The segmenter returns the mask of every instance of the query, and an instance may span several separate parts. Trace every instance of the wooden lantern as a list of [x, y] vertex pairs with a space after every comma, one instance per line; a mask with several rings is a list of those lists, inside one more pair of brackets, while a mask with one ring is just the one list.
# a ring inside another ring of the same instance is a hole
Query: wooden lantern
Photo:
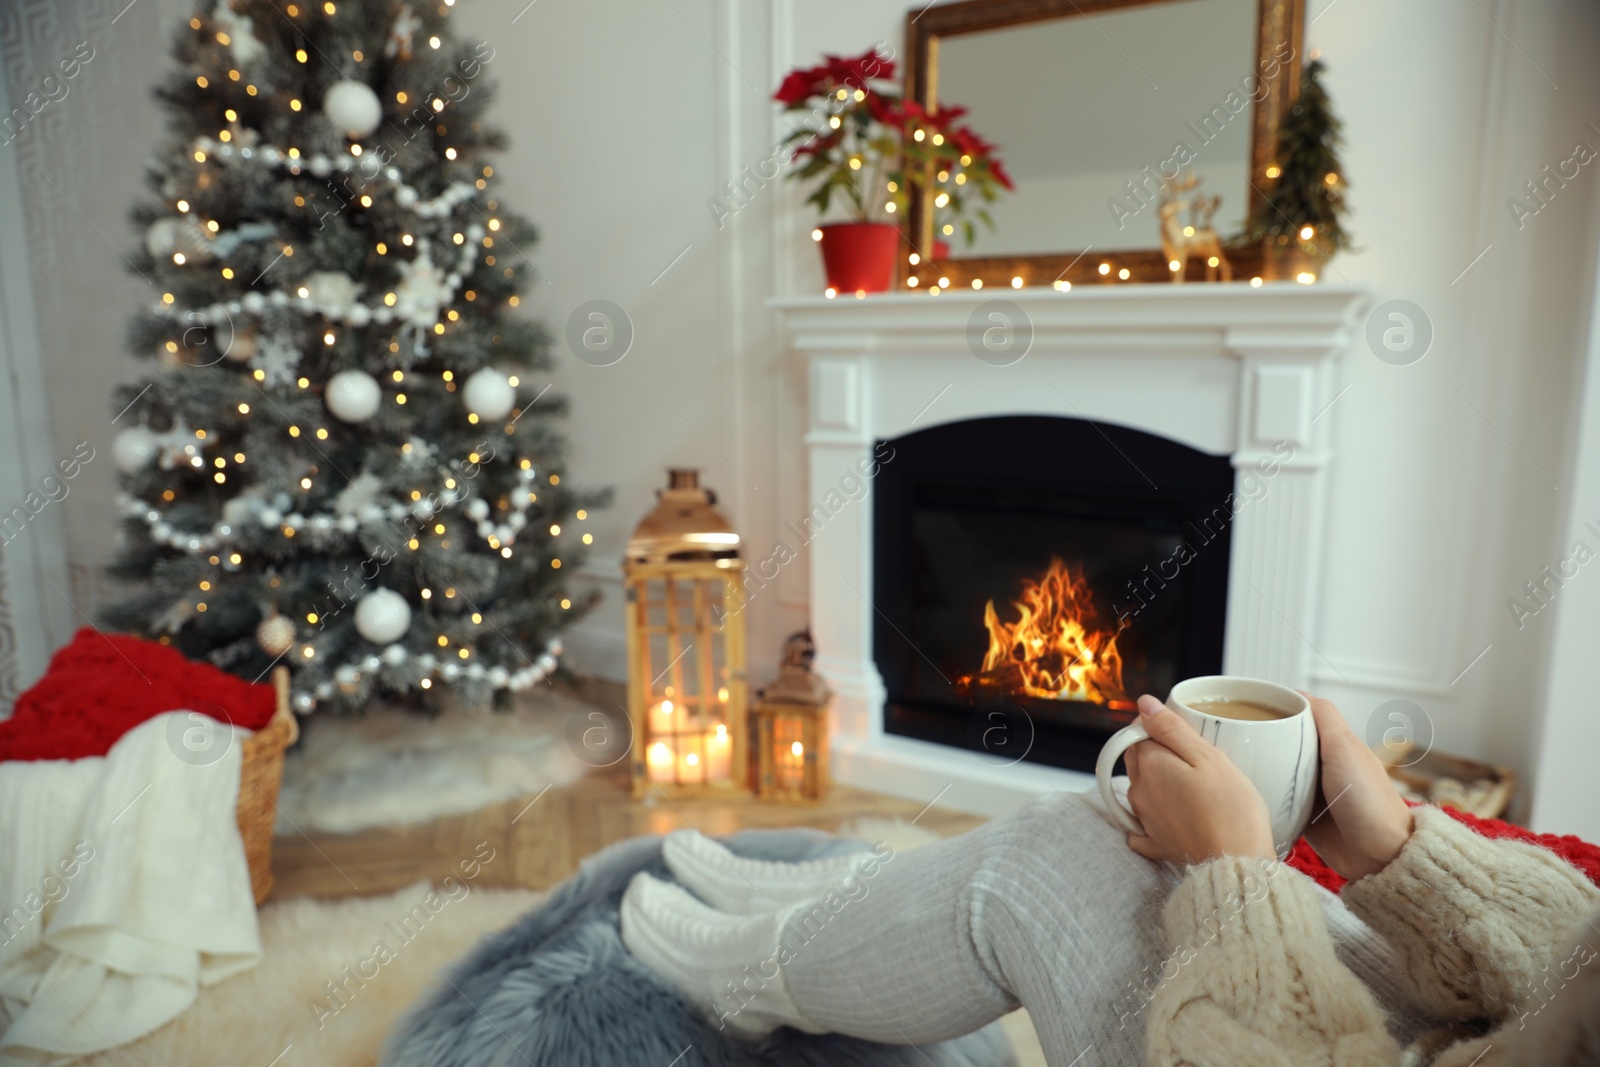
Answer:
[[674, 469], [655, 509], [642, 520], [628, 543], [624, 570], [629, 668], [628, 697], [633, 742], [631, 763], [633, 795], [637, 798], [657, 789], [669, 794], [748, 789], [747, 685], [745, 667], [741, 540], [714, 506], [715, 495], [699, 486], [698, 471]]
[[828, 786], [828, 706], [832, 697], [823, 679], [811, 670], [816, 650], [808, 632], [794, 634], [785, 642], [785, 660], [778, 679], [759, 693], [753, 708], [755, 789], [759, 799], [807, 802], [817, 802], [825, 796]]

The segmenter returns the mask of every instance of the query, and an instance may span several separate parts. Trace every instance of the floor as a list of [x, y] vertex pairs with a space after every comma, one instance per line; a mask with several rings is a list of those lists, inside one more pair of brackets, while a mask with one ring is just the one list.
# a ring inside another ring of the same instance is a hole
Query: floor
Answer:
[[546, 888], [574, 873], [581, 858], [627, 837], [693, 827], [713, 837], [746, 828], [813, 827], [833, 832], [858, 817], [900, 818], [948, 837], [983, 823], [984, 818], [836, 785], [822, 803], [805, 806], [762, 803], [749, 796], [670, 799], [660, 794], [633, 801], [624, 765], [593, 773], [570, 786], [414, 826], [379, 828], [351, 834], [310, 833], [279, 836], [274, 842], [275, 899], [304, 895], [328, 897], [389, 893], [424, 879], [438, 881], [476, 860], [481, 866], [475, 885]]

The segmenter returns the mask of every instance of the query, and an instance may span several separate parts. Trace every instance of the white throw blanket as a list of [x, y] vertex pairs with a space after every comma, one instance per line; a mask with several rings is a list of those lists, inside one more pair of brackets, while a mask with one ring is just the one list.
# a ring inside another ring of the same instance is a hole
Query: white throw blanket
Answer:
[[106, 756], [71, 761], [0, 762], [0, 1029], [0, 1065], [52, 1065], [130, 1041], [163, 1025], [193, 1004], [199, 989], [259, 963], [261, 948], [248, 868], [235, 819], [243, 741], [250, 733], [187, 711], [159, 715], [125, 734]]

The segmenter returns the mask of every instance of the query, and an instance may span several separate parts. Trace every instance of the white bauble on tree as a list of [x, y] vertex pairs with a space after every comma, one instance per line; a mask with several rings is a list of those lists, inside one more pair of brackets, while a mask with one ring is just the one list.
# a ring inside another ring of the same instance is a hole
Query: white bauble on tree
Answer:
[[178, 249], [180, 220], [172, 217], [165, 217], [155, 221], [147, 228], [145, 237], [146, 249], [156, 259], [166, 258]]
[[200, 260], [209, 259], [211, 254], [210, 239], [197, 222], [187, 217], [168, 216], [158, 219], [147, 228], [145, 237], [146, 249], [154, 259], [167, 259], [180, 253], [188, 260]]
[[237, 362], [247, 362], [255, 356], [257, 349], [257, 339], [255, 334], [241, 329], [235, 329], [226, 346], [225, 353], [227, 359]]
[[277, 657], [287, 652], [294, 642], [296, 632], [294, 623], [286, 617], [275, 612], [260, 623], [256, 631], [256, 636], [259, 647], [268, 654]]
[[325, 403], [330, 412], [347, 423], [360, 423], [372, 418], [377, 412], [381, 402], [382, 393], [380, 385], [370, 374], [360, 370], [346, 370], [338, 373], [329, 379], [325, 391]]
[[468, 411], [485, 420], [496, 420], [504, 417], [511, 411], [515, 400], [515, 391], [504, 373], [491, 368], [484, 368], [473, 373], [466, 382], [463, 391], [463, 401]]
[[155, 458], [158, 451], [158, 443], [155, 436], [146, 426], [135, 426], [122, 431], [114, 438], [112, 450], [115, 463], [124, 473], [132, 474], [144, 470]]
[[335, 127], [353, 138], [365, 137], [376, 129], [381, 121], [382, 111], [381, 103], [376, 93], [362, 82], [343, 80], [333, 85], [324, 97], [323, 107], [324, 114]]
[[360, 287], [358, 283], [341, 271], [317, 271], [307, 276], [302, 283], [307, 293], [306, 298], [313, 307], [326, 314], [342, 316], [348, 312], [355, 302]]
[[374, 644], [387, 645], [397, 640], [407, 632], [411, 618], [411, 607], [403, 596], [389, 589], [378, 589], [365, 595], [356, 605], [355, 626], [361, 636]]

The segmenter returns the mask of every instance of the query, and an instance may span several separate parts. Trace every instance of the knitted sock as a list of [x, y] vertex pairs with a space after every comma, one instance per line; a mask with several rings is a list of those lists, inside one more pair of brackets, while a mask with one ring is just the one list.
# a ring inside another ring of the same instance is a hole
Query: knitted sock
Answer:
[[695, 830], [679, 830], [668, 835], [663, 842], [663, 858], [678, 881], [715, 909], [731, 914], [752, 915], [773, 912], [793, 903], [819, 898], [844, 886], [859, 864], [872, 857], [870, 853], [799, 862], [772, 862], [741, 857]]
[[632, 878], [620, 908], [621, 937], [631, 953], [715, 1023], [748, 1036], [759, 1036], [785, 1025], [819, 1034], [823, 1029], [802, 1017], [788, 993], [780, 964], [785, 954], [780, 943], [788, 921], [796, 911], [811, 907], [808, 903], [793, 904], [780, 911], [749, 915], [730, 915], [710, 909], [681, 887], [642, 873]]
[[[1057, 793], [967, 833], [901, 853], [886, 848], [858, 872], [839, 869], [842, 888], [758, 916], [716, 915], [676, 886], [664, 895], [636, 877], [623, 906], [623, 934], [629, 949], [715, 1019], [751, 1034], [785, 1023], [895, 1044], [937, 1042], [970, 1032], [1022, 1004], [1029, 1008], [1049, 1063], [1084, 1067], [1139, 1067], [1144, 1064], [1145, 1013], [1153, 990], [1161, 986], [1170, 949], [1160, 931], [1161, 905], [1183, 872], [1132, 853], [1096, 795]], [[766, 880], [772, 869], [735, 864], [769, 892], [786, 883]], [[1347, 961], [1363, 979], [1380, 954]], [[794, 885], [794, 867], [780, 864], [781, 873]], [[682, 864], [691, 876], [707, 864]]]

